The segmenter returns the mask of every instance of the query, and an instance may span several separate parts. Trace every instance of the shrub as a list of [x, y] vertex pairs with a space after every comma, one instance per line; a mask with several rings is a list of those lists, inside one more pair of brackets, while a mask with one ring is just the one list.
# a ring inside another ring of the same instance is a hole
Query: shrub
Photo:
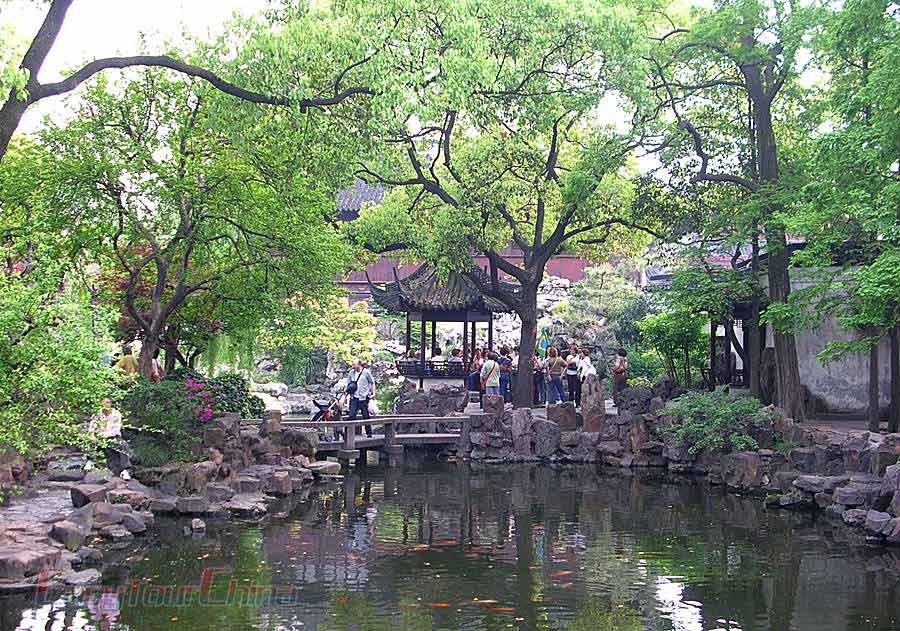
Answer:
[[132, 387], [123, 401], [123, 407], [130, 421], [137, 429], [135, 433], [129, 432], [129, 443], [139, 463], [149, 466], [156, 466], [170, 460], [195, 461], [203, 429], [215, 412], [214, 408], [204, 405], [208, 398], [200, 393], [209, 391], [192, 384], [198, 384], [188, 377], [184, 382], [170, 379], [157, 383], [142, 380]]
[[[199, 390], [207, 389], [212, 393], [214, 400], [214, 412], [219, 413], [238, 413], [244, 418], [260, 418], [266, 409], [262, 400], [250, 393], [247, 379], [237, 373], [225, 373], [214, 378], [205, 376], [194, 370], [186, 368], [178, 368], [167, 375], [166, 381], [182, 382], [186, 384], [190, 383], [192, 388]], [[198, 384], [202, 384], [206, 388], [198, 388]]]
[[62, 264], [35, 261], [32, 272], [0, 272], [0, 445], [9, 445], [23, 452], [33, 449], [41, 451], [56, 445], [76, 445], [88, 449], [95, 440], [81, 429], [88, 417], [98, 409], [101, 399], [114, 390], [118, 376], [115, 370], [103, 364], [101, 358], [112, 342], [109, 333], [112, 318], [110, 314], [73, 290], [59, 288], [65, 284], [66, 274]]
[[689, 451], [692, 455], [706, 448], [722, 448], [732, 450], [756, 449], [759, 445], [752, 435], [752, 429], [769, 426], [775, 419], [775, 413], [765, 409], [757, 399], [746, 395], [735, 395], [723, 386], [711, 392], [689, 392], [668, 403], [661, 413], [674, 417], [673, 423], [662, 430], [672, 433], [680, 444], [689, 446]]

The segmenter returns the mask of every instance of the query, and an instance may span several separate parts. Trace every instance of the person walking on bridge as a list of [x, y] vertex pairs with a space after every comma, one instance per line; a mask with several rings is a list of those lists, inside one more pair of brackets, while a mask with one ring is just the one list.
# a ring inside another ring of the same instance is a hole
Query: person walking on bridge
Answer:
[[[376, 386], [374, 378], [370, 370], [364, 366], [361, 360], [357, 359], [353, 362], [348, 378], [346, 392], [350, 398], [348, 421], [356, 420], [357, 414], [361, 413], [364, 420], [370, 418], [369, 407], [370, 400], [376, 396]], [[371, 437], [372, 433], [371, 425], [365, 425], [366, 436]]]

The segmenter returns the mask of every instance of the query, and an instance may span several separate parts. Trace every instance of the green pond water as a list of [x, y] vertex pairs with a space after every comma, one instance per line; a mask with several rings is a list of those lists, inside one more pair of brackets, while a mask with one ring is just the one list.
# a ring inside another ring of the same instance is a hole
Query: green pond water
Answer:
[[209, 520], [206, 536], [184, 536], [184, 522], [163, 522], [152, 537], [119, 553], [119, 562], [105, 571], [105, 585], [94, 590], [0, 599], [1, 629], [121, 629], [183, 631], [265, 629], [389, 631], [473, 630], [479, 631], [564, 629], [568, 631], [761, 629], [826, 631], [900, 628], [900, 600], [897, 580], [900, 552], [849, 542], [850, 532], [820, 516], [763, 510], [760, 500], [737, 497], [697, 482], [675, 482], [659, 477], [613, 477], [589, 467], [514, 467], [482, 471], [457, 464], [418, 470], [364, 470], [277, 507], [276, 514], [257, 524]]

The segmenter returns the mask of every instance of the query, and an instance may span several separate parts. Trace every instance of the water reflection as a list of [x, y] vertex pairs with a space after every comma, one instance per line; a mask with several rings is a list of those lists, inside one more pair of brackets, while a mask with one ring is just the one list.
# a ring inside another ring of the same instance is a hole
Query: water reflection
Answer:
[[295, 629], [380, 631], [390, 629], [543, 630], [650, 629], [687, 631], [777, 629], [844, 631], [897, 628], [897, 552], [847, 545], [847, 531], [809, 515], [762, 511], [759, 501], [730, 496], [698, 484], [677, 484], [650, 477], [608, 477], [587, 466], [556, 471], [542, 466], [483, 470], [449, 466], [429, 471], [370, 470], [347, 477], [342, 484], [314, 491], [308, 502], [293, 501], [277, 508], [280, 516], [258, 524], [210, 523], [206, 538], [184, 538], [178, 523], [164, 524], [158, 541], [145, 542], [143, 550], [129, 551], [103, 591], [89, 590], [38, 603], [22, 598], [0, 602], [2, 629]]

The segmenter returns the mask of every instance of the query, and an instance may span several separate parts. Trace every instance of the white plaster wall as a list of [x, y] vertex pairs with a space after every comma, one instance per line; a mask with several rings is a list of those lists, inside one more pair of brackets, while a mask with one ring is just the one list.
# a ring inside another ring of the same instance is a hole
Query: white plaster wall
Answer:
[[[836, 412], [860, 412], [868, 407], [868, 354], [852, 354], [839, 361], [824, 366], [817, 356], [831, 340], [858, 340], [859, 335], [844, 329], [835, 318], [830, 318], [816, 329], [799, 332], [796, 337], [801, 382], [815, 395], [823, 400], [829, 409]], [[887, 408], [890, 398], [890, 339], [885, 335], [879, 346], [880, 405]], [[809, 286], [816, 282], [807, 269], [797, 268], [791, 270], [792, 290]], [[767, 327], [767, 346], [773, 346], [771, 327]], [[764, 277], [761, 284], [767, 285]]]

